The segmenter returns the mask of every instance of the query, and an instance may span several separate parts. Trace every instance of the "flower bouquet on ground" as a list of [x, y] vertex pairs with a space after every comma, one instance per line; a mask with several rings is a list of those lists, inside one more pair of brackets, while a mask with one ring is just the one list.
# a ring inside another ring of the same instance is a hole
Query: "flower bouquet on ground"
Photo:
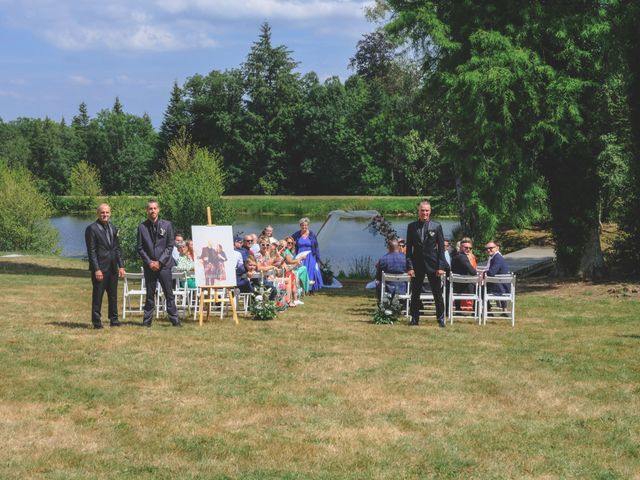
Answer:
[[277, 316], [276, 301], [270, 300], [271, 288], [265, 288], [264, 285], [260, 285], [252, 296], [252, 301], [250, 305], [249, 310], [252, 315], [254, 320], [271, 320]]
[[383, 301], [379, 304], [377, 309], [373, 316], [373, 324], [386, 324], [391, 325], [399, 321], [402, 310], [402, 306], [399, 300], [396, 296], [395, 292], [391, 294], [385, 293]]

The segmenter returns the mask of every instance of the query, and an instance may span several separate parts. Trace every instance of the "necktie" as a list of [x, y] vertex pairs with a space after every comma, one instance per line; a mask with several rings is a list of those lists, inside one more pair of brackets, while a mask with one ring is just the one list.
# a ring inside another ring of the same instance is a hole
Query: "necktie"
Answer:
[[108, 223], [103, 227], [105, 228], [108, 244], [111, 247], [113, 242], [111, 229], [109, 223]]

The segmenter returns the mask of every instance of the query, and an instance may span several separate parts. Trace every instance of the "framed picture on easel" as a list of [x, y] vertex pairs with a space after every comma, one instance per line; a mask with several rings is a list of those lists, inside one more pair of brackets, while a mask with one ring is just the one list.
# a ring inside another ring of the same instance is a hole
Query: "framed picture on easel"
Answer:
[[194, 260], [197, 287], [236, 287], [236, 276], [233, 237], [232, 226], [192, 226], [192, 234], [194, 249]]

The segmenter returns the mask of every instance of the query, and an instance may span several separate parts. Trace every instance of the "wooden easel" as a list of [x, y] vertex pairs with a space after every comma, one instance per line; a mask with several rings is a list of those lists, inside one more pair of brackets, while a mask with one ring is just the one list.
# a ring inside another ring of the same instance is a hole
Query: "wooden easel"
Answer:
[[[203, 316], [205, 305], [207, 306], [207, 311], [206, 320], [209, 321], [210, 311], [209, 305], [217, 303], [229, 303], [233, 314], [234, 323], [239, 324], [238, 316], [237, 314], [233, 287], [220, 287], [207, 285], [199, 287], [200, 292], [199, 303], [200, 307], [199, 324], [201, 327], [203, 324]], [[207, 207], [207, 225], [212, 226], [210, 207]], [[228, 296], [225, 297], [224, 293], [224, 289], [228, 289]], [[207, 298], [205, 298], [205, 291], [207, 291]]]

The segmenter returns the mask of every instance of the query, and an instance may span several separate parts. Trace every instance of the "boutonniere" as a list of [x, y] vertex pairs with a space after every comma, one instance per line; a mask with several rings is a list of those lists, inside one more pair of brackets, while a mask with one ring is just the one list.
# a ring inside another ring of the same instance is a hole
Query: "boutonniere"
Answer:
[[118, 229], [114, 229], [115, 231], [115, 237], [118, 238], [119, 238], [119, 233], [120, 233]]
[[436, 233], [435, 230], [429, 230], [428, 233], [430, 237], [434, 237]]
[[160, 237], [164, 237], [166, 233], [166, 230], [163, 228], [161, 227], [158, 229], [158, 233]]

